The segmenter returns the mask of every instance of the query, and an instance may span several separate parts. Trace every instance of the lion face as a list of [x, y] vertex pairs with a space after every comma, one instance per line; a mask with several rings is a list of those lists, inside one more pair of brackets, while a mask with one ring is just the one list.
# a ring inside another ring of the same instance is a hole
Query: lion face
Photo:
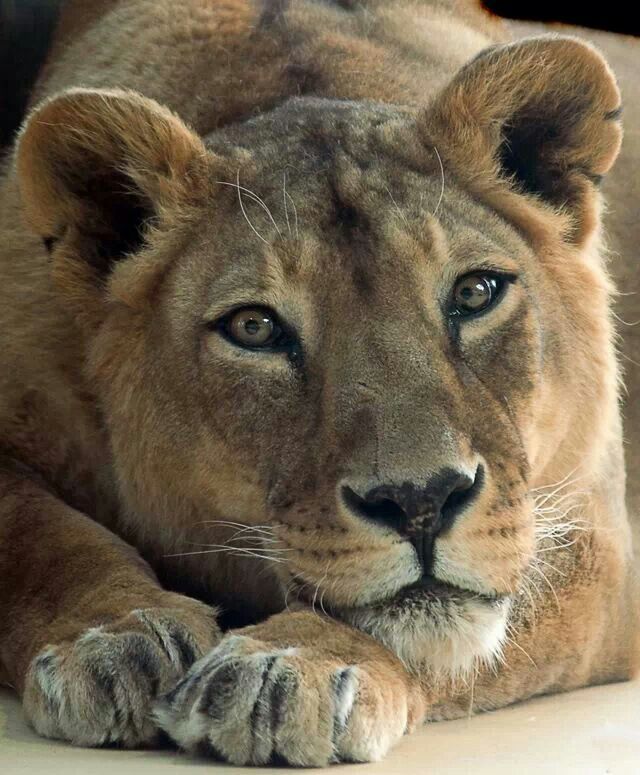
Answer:
[[[43, 206], [32, 216], [54, 248], [59, 283], [82, 310], [89, 373], [105, 414], [121, 495], [146, 541], [178, 553], [195, 542], [224, 545], [226, 524], [253, 526], [248, 547], [233, 537], [232, 547], [262, 559], [284, 594], [335, 614], [374, 634], [408, 661], [455, 672], [497, 655], [506, 632], [509, 607], [535, 554], [535, 523], [530, 492], [561, 455], [564, 468], [575, 464], [581, 433], [564, 401], [580, 404], [583, 422], [596, 424], [597, 379], [584, 388], [584, 372], [605, 332], [607, 284], [601, 267], [580, 257], [580, 229], [588, 209], [576, 192], [574, 242], [542, 196], [502, 183], [479, 193], [441, 133], [438, 104], [425, 116], [392, 107], [297, 99], [268, 114], [209, 136], [204, 145], [168, 113], [156, 111], [131, 129], [129, 111], [153, 110], [129, 95], [106, 96], [113, 136], [141, 132], [165, 149], [144, 166], [135, 158], [128, 173], [139, 193], [124, 220], [121, 211], [123, 160], [93, 181], [64, 180], [69, 195], [55, 216]], [[77, 93], [44, 106], [88, 122], [87, 111], [77, 108], [91, 93]], [[123, 152], [121, 140], [105, 146], [105, 156], [148, 153], [135, 137]], [[56, 148], [46, 158], [53, 181], [63, 180]], [[34, 153], [44, 143], [35, 130], [22, 141]], [[553, 175], [548, 197], [560, 195], [560, 177]], [[108, 271], [108, 298], [94, 288]], [[101, 154], [93, 126], [88, 154]], [[33, 185], [27, 200], [50, 199]], [[77, 154], [78, 132], [69, 139], [68, 155]], [[221, 561], [203, 550], [201, 567]], [[98, 188], [95, 210], [85, 203]]]
[[[229, 481], [222, 492], [217, 486], [217, 516], [270, 527], [261, 546], [292, 600], [299, 598], [380, 633], [383, 626], [411, 660], [423, 657], [426, 643], [434, 662], [438, 630], [447, 621], [476, 635], [473, 652], [491, 654], [503, 636], [509, 596], [517, 589], [534, 549], [534, 524], [528, 492], [531, 461], [542, 430], [536, 426], [535, 401], [549, 385], [545, 380], [543, 342], [558, 336], [544, 330], [545, 307], [555, 307], [555, 293], [538, 260], [515, 230], [445, 177], [444, 188], [434, 149], [425, 149], [422, 171], [397, 148], [418, 146], [409, 118], [385, 110], [294, 106], [245, 128], [244, 144], [254, 150], [233, 185], [220, 184], [216, 203], [158, 295], [160, 315], [174, 345], [160, 360], [175, 361], [196, 339], [194, 384], [160, 393], [210, 395], [210, 413], [189, 436], [202, 439], [196, 458], [208, 461], [202, 474], [213, 482]], [[453, 657], [448, 646], [438, 644], [441, 663], [469, 659], [469, 651]], [[268, 339], [266, 345], [252, 343], [247, 323]], [[470, 289], [480, 297], [477, 312], [463, 302]], [[225, 137], [212, 141], [216, 155], [228, 154]], [[298, 137], [292, 135], [299, 109], [305, 112]], [[292, 168], [273, 159], [303, 159]], [[281, 138], [284, 122], [291, 128], [284, 147]], [[417, 643], [399, 645], [414, 630]], [[175, 310], [175, 298], [185, 299], [186, 309]], [[252, 504], [237, 507], [238, 492]], [[184, 412], [172, 409], [178, 423]]]

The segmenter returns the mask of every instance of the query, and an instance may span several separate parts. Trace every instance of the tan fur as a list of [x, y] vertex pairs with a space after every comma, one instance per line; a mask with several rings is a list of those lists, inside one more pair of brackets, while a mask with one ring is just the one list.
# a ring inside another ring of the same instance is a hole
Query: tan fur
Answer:
[[[380, 758], [403, 733], [424, 722], [497, 707], [537, 694], [628, 678], [638, 664], [637, 601], [627, 511], [611, 281], [601, 232], [599, 179], [610, 171], [621, 146], [620, 96], [613, 73], [597, 50], [575, 38], [544, 36], [508, 44], [508, 30], [469, 1], [259, 2], [244, 0], [123, 0], [78, 2], [67, 6], [28, 118], [6, 165], [0, 195], [0, 663], [40, 733], [86, 744], [149, 744], [163, 727], [182, 747], [239, 763], [265, 764], [276, 756], [298, 766]], [[446, 469], [484, 473], [476, 498], [433, 543], [432, 581], [424, 587], [412, 543], [393, 529], [362, 519], [343, 492], [426, 480]], [[235, 307], [257, 305], [275, 309], [302, 338], [289, 354], [243, 351], [221, 337], [216, 322]], [[458, 325], [442, 311], [457, 277], [488, 268], [516, 276], [491, 312]], [[220, 638], [220, 624], [253, 623]]]

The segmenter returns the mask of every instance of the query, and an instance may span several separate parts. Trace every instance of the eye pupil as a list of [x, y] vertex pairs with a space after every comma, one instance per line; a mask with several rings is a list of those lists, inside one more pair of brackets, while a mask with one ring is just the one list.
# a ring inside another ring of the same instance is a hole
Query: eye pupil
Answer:
[[259, 332], [261, 327], [260, 322], [255, 319], [248, 319], [245, 324], [245, 330], [249, 335], [254, 336]]
[[253, 348], [266, 348], [273, 344], [279, 333], [279, 329], [274, 314], [265, 309], [257, 308], [243, 308], [235, 311], [222, 322], [221, 326], [228, 338], [238, 345]]
[[499, 279], [495, 276], [480, 274], [472, 274], [459, 279], [454, 288], [451, 313], [455, 315], [469, 316], [480, 312], [488, 308], [495, 300], [501, 287]]

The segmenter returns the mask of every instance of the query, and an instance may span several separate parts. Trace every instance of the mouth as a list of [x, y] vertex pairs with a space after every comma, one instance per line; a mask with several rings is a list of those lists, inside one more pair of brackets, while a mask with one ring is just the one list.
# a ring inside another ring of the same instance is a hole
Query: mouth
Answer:
[[431, 575], [423, 575], [419, 580], [403, 588], [388, 601], [381, 601], [381, 603], [390, 603], [399, 602], [406, 599], [413, 599], [421, 597], [430, 597], [453, 602], [460, 602], [472, 600], [489, 604], [498, 603], [504, 600], [506, 596], [495, 593], [480, 593], [475, 590], [471, 590], [442, 581]]
[[[359, 608], [371, 610], [392, 609], [398, 606], [402, 607], [406, 604], [435, 602], [446, 603], [453, 605], [471, 602], [489, 605], [496, 605], [502, 603], [508, 596], [495, 593], [480, 593], [476, 590], [471, 590], [457, 586], [441, 580], [431, 575], [425, 574], [416, 581], [402, 588], [389, 597], [382, 598], [354, 608]], [[297, 599], [306, 604], [315, 607], [319, 600], [324, 600], [323, 609], [329, 613], [338, 615], [344, 607], [323, 599], [324, 595], [319, 594], [320, 590], [309, 584], [293, 581], [292, 585], [296, 591]]]
[[468, 675], [480, 664], [492, 665], [499, 661], [505, 639], [510, 607], [510, 596], [483, 594], [447, 583], [428, 574], [388, 598], [366, 605], [334, 610], [333, 615], [371, 636], [387, 647], [412, 669], [433, 671], [434, 675], [457, 677]]

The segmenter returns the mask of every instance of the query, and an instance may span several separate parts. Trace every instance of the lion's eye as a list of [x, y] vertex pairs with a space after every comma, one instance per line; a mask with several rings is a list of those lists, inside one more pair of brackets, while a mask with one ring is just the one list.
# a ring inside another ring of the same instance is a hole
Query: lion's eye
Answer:
[[267, 348], [275, 343], [281, 331], [274, 314], [264, 308], [257, 307], [253, 308], [245, 308], [237, 310], [222, 322], [222, 327], [227, 336], [235, 343], [241, 346], [251, 348]]
[[473, 273], [462, 277], [456, 282], [453, 291], [450, 314], [456, 316], [471, 316], [482, 312], [490, 307], [500, 295], [504, 287], [505, 280], [498, 275], [483, 273]]

